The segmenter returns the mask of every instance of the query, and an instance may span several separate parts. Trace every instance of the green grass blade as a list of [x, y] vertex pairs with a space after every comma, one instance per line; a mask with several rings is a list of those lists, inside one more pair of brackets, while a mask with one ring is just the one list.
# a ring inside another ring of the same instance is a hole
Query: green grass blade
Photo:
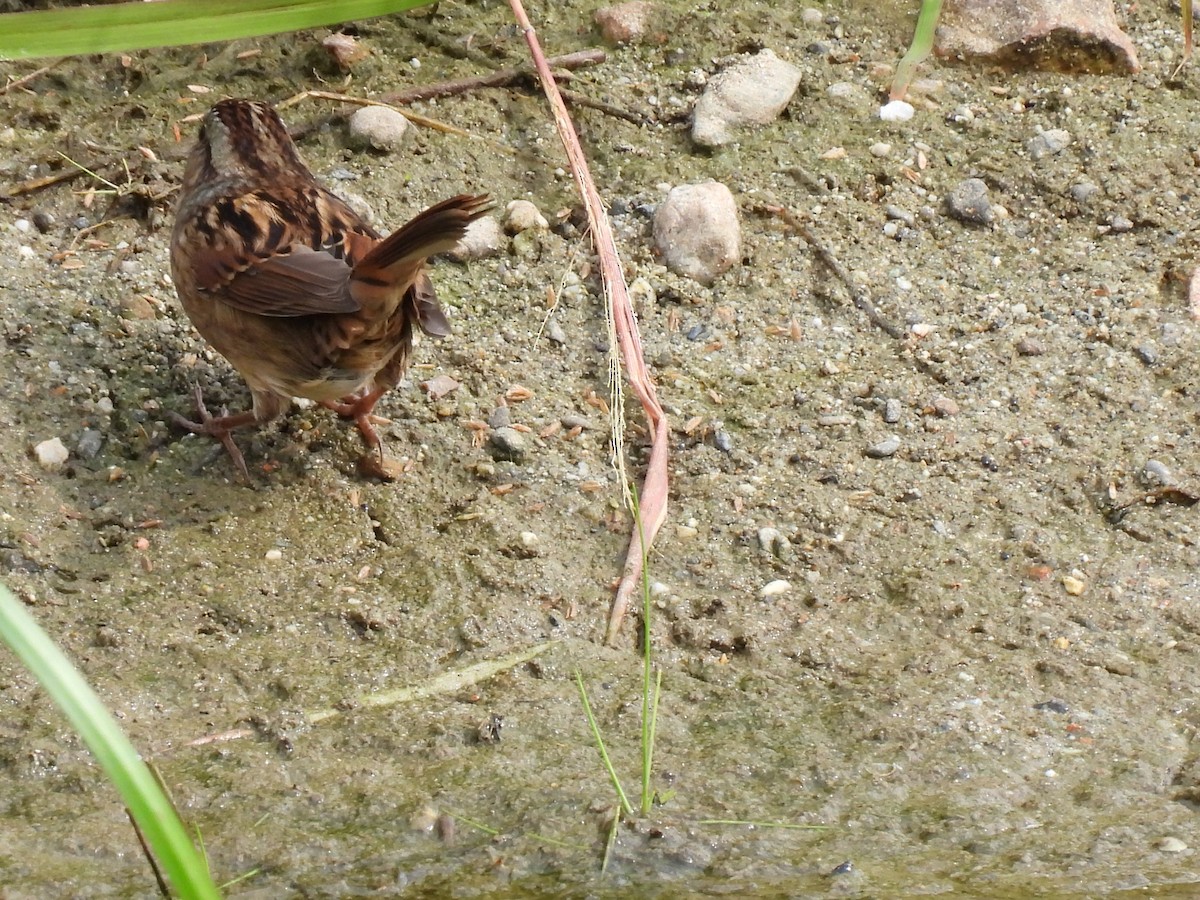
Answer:
[[587, 719], [604, 766], [609, 775], [619, 799], [622, 810], [628, 815], [633, 815], [633, 809], [623, 789], [618, 776], [607, 752], [600, 729], [593, 713], [582, 677], [582, 673], [576, 668], [575, 677]]
[[897, 66], [888, 100], [898, 100], [903, 99], [915, 75], [916, 68], [931, 52], [938, 20], [940, 16], [943, 0], [922, 0], [912, 42], [908, 51]]
[[649, 722], [643, 744], [642, 814], [646, 815], [650, 812], [655, 795], [652, 789], [650, 781], [653, 768], [653, 758], [656, 735], [657, 717], [661, 687], [662, 673], [661, 669], [656, 671], [651, 701], [648, 715], [644, 715], [644, 722]]
[[0, 60], [128, 51], [157, 47], [214, 42], [317, 27], [380, 16], [425, 5], [433, 0], [341, 0], [335, 4], [324, 0], [160, 0], [152, 3], [132, 2], [110, 5], [53, 9], [0, 14]]
[[87, 744], [117, 790], [179, 896], [186, 899], [211, 900], [220, 896], [202, 857], [191, 843], [185, 827], [149, 769], [102, 702], [61, 650], [39, 626], [20, 601], [6, 588], [0, 585], [0, 637], [21, 660], [64, 713]]

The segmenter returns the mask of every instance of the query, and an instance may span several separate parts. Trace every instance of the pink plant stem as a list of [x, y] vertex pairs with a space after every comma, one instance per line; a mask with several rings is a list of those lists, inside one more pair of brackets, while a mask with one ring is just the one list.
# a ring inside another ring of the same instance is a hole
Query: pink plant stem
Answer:
[[668, 424], [645, 363], [640, 337], [608, 216], [590, 173], [585, 156], [566, 107], [532, 26], [520, 0], [509, 0], [514, 15], [525, 36], [569, 161], [569, 166], [584, 202], [605, 288], [606, 300], [610, 303], [621, 354], [627, 368], [629, 384], [641, 403], [652, 435], [649, 465], [638, 500], [640, 525], [634, 525], [621, 578], [613, 601], [605, 634], [605, 643], [614, 643], [625, 615], [640, 586], [645, 559], [656, 535], [666, 518], [668, 478]]

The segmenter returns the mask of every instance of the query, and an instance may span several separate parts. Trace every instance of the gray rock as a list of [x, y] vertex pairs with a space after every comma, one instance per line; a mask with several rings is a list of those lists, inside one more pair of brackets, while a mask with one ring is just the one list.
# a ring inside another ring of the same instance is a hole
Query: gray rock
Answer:
[[670, 270], [708, 285], [739, 261], [741, 254], [741, 238], [737, 207], [732, 194], [726, 186], [714, 181], [675, 187], [657, 208], [653, 223], [654, 241]]
[[900, 448], [900, 439], [894, 435], [888, 438], [867, 448], [865, 452], [868, 457], [875, 459], [884, 459], [893, 456]]
[[79, 458], [86, 460], [94, 459], [99, 453], [103, 445], [104, 437], [101, 432], [93, 429], [86, 429], [81, 434], [76, 447], [76, 453]]
[[995, 214], [988, 196], [988, 187], [981, 178], [968, 178], [953, 188], [946, 197], [947, 212], [953, 217], [968, 224], [989, 225], [995, 220]]
[[1039, 161], [1050, 156], [1056, 155], [1068, 147], [1072, 140], [1071, 133], [1063, 129], [1051, 129], [1041, 132], [1027, 142], [1027, 150], [1032, 160]]
[[508, 425], [493, 430], [489, 437], [489, 448], [493, 459], [515, 462], [521, 462], [525, 457], [528, 451], [528, 441], [525, 434]]
[[801, 74], [798, 68], [781, 59], [771, 50], [765, 49], [754, 55], [745, 57], [712, 78], [694, 107], [692, 136], [694, 141], [702, 146], [717, 147], [734, 141], [733, 128], [766, 124], [774, 120], [785, 108], [799, 86]]

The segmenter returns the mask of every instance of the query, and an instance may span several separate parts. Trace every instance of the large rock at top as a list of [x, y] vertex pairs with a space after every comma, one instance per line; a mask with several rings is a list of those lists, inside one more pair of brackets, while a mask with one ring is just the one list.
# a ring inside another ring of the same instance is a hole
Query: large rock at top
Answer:
[[767, 124], [777, 118], [790, 101], [800, 83], [801, 74], [798, 68], [779, 58], [772, 50], [764, 49], [756, 54], [745, 57], [713, 77], [694, 106], [692, 136], [694, 141], [703, 146], [715, 147], [735, 141], [734, 129], [747, 126]]
[[1036, 68], [1064, 72], [1100, 74], [1137, 72], [1140, 68], [1134, 46], [1118, 25], [1112, 0], [947, 0], [937, 29], [935, 49], [938, 55], [998, 64], [1011, 68]]

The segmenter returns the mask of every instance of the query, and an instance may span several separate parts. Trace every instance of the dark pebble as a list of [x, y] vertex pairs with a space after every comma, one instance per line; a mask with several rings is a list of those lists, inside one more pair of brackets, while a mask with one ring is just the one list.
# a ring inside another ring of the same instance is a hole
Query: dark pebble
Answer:
[[1056, 699], [1040, 702], [1034, 705], [1035, 709], [1052, 712], [1060, 714], [1065, 714], [1069, 712], [1069, 706], [1063, 701]]
[[511, 427], [505, 426], [493, 430], [489, 437], [489, 447], [493, 459], [519, 462], [523, 460], [527, 452], [527, 440], [524, 434]]
[[78, 441], [75, 452], [78, 457], [85, 460], [93, 459], [98, 455], [103, 445], [104, 437], [102, 433], [93, 429], [86, 429], [82, 433]]
[[40, 209], [35, 209], [31, 215], [31, 221], [40, 233], [44, 234], [49, 232], [54, 227], [55, 220], [52, 214]]
[[968, 224], [989, 225], [994, 221], [995, 215], [988, 196], [988, 187], [982, 179], [972, 178], [965, 180], [953, 188], [946, 197], [947, 212], [953, 217]]

